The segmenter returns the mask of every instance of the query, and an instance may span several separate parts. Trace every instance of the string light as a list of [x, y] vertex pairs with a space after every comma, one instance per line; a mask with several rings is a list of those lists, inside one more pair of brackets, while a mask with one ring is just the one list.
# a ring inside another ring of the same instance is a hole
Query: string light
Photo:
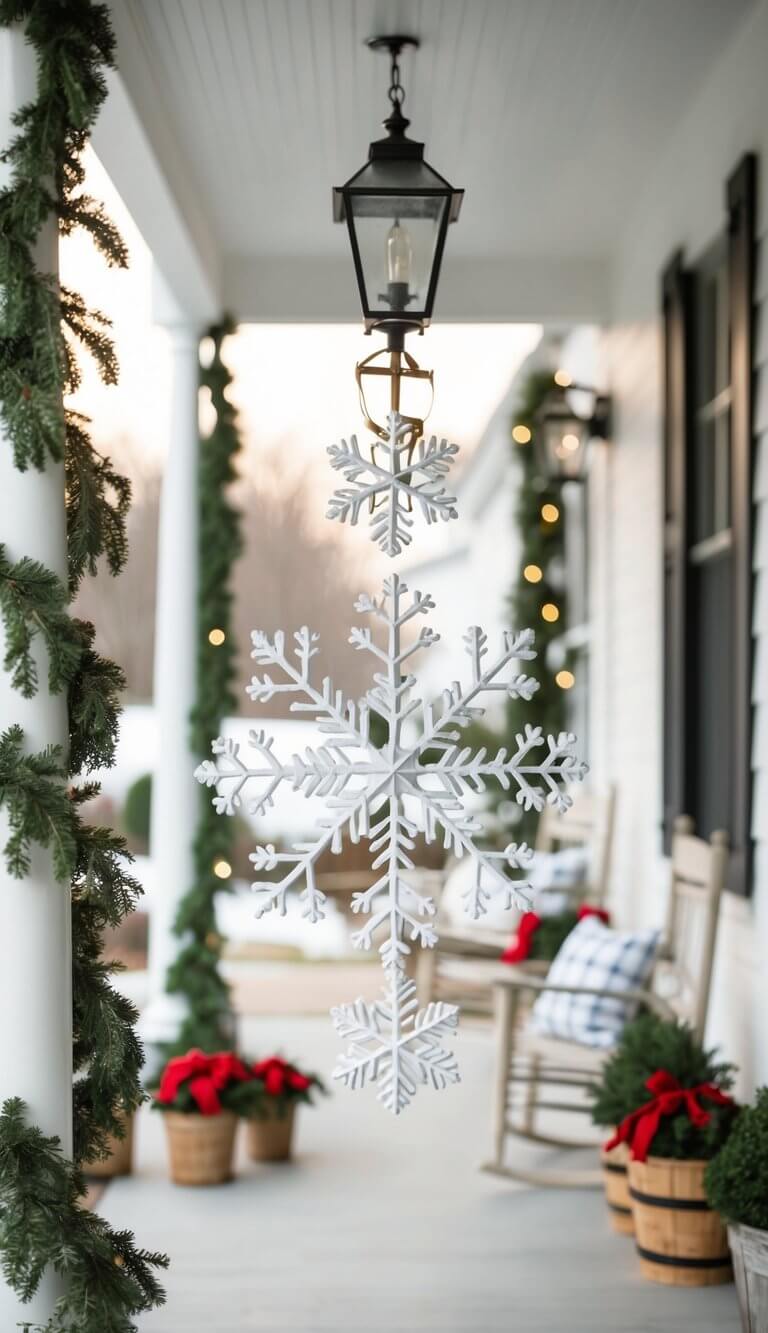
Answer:
[[564, 669], [557, 672], [555, 679], [556, 684], [562, 689], [567, 690], [572, 688], [575, 683], [575, 676], [568, 670]]
[[535, 564], [529, 564], [524, 567], [523, 574], [524, 579], [531, 583], [536, 583], [540, 582], [543, 576], [543, 572], [539, 566]]
[[208, 637], [209, 643], [214, 646], [220, 646], [224, 643], [226, 636], [224, 631], [219, 628], [214, 628], [209, 631]]
[[554, 381], [559, 387], [566, 388], [572, 384], [572, 377], [568, 372], [563, 369], [558, 369], [554, 375]]
[[514, 426], [512, 433], [512, 437], [515, 442], [519, 444], [525, 444], [530, 442], [531, 438], [531, 430], [525, 425], [519, 424]]
[[220, 880], [228, 879], [232, 873], [232, 868], [229, 862], [224, 859], [218, 859], [213, 866], [213, 872]]
[[542, 605], [541, 612], [542, 618], [546, 621], [552, 623], [556, 622], [559, 618], [560, 612], [557, 606], [550, 602], [548, 602]]
[[550, 503], [545, 503], [541, 509], [541, 516], [544, 521], [551, 524], [557, 522], [560, 516], [560, 511], [557, 505]]

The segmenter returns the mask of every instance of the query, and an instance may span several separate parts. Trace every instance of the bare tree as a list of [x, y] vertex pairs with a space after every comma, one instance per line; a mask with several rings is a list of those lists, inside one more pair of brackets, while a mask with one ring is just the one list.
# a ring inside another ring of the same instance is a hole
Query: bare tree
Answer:
[[[321, 652], [316, 663], [319, 676], [330, 674], [336, 686], [352, 697], [361, 695], [369, 683], [370, 664], [347, 643], [354, 599], [369, 584], [370, 562], [366, 552], [361, 569], [360, 545], [352, 543], [344, 530], [314, 521], [318, 498], [306, 471], [286, 468], [285, 454], [279, 445], [259, 455], [258, 475], [240, 481], [235, 499], [243, 514], [244, 552], [234, 571], [235, 593], [234, 633], [240, 652], [238, 690], [245, 706], [248, 702], [242, 691], [253, 673], [249, 655], [251, 629], [291, 631], [306, 624], [321, 632]], [[121, 664], [127, 675], [129, 697], [134, 700], [151, 699], [154, 631], [158, 517], [161, 482], [161, 470], [126, 441], [118, 441], [113, 451], [133, 482], [134, 498], [129, 520], [130, 557], [123, 573], [117, 580], [102, 568], [95, 579], [85, 579], [74, 606], [74, 613], [95, 623], [98, 649]], [[269, 706], [272, 714], [282, 711], [280, 696]]]

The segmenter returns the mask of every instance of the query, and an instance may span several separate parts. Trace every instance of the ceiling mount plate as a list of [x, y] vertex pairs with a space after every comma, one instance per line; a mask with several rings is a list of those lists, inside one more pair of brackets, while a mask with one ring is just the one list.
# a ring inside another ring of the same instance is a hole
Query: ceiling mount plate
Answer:
[[410, 35], [393, 34], [393, 35], [376, 36], [365, 39], [365, 44], [373, 51], [388, 51], [393, 59], [397, 58], [403, 49], [411, 47], [417, 50], [420, 46], [420, 39]]

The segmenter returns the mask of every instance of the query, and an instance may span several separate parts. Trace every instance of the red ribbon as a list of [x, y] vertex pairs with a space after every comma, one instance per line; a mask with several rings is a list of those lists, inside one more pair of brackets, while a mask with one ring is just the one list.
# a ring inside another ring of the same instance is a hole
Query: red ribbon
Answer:
[[535, 933], [541, 923], [541, 919], [537, 913], [528, 911], [524, 913], [521, 918], [515, 935], [511, 943], [501, 955], [501, 961], [512, 964], [524, 961], [529, 957], [531, 950]]
[[699, 1099], [705, 1099], [717, 1105], [732, 1106], [736, 1103], [713, 1083], [703, 1083], [691, 1088], [683, 1088], [678, 1079], [665, 1070], [659, 1069], [648, 1078], [645, 1085], [653, 1095], [649, 1101], [631, 1113], [623, 1120], [614, 1136], [605, 1146], [607, 1152], [625, 1141], [630, 1146], [632, 1158], [641, 1162], [646, 1160], [653, 1140], [659, 1129], [662, 1117], [673, 1115], [682, 1110], [687, 1114], [692, 1124], [698, 1128], [706, 1126], [710, 1120], [710, 1114], [700, 1103]]
[[312, 1084], [312, 1080], [280, 1057], [275, 1056], [256, 1063], [252, 1066], [252, 1073], [254, 1077], [263, 1080], [265, 1091], [272, 1096], [278, 1096], [287, 1090], [300, 1092], [308, 1090]]
[[[516, 934], [507, 949], [501, 954], [501, 961], [508, 963], [518, 963], [526, 960], [530, 955], [535, 934], [542, 922], [542, 918], [536, 912], [527, 912], [522, 915]], [[609, 913], [604, 909], [582, 903], [577, 910], [577, 917], [578, 921], [591, 916], [598, 917], [605, 925], [609, 924], [610, 918]]]
[[219, 1093], [233, 1082], [246, 1081], [251, 1078], [251, 1073], [242, 1061], [231, 1052], [208, 1054], [194, 1048], [185, 1055], [171, 1059], [165, 1067], [156, 1099], [160, 1104], [172, 1104], [183, 1084], [187, 1083], [191, 1095], [200, 1113], [204, 1115], [214, 1115], [220, 1113], [222, 1109]]

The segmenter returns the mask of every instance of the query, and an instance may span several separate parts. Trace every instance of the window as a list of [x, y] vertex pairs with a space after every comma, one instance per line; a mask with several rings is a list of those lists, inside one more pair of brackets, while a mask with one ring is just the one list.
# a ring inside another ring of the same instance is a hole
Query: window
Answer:
[[754, 254], [755, 158], [748, 154], [728, 181], [726, 233], [691, 266], [678, 253], [665, 270], [663, 288], [665, 439], [664, 644], [664, 835], [668, 847], [675, 816], [690, 813], [701, 837], [725, 827], [731, 840], [730, 888], [746, 893], [749, 884], [750, 830], [752, 434], [752, 305]]

